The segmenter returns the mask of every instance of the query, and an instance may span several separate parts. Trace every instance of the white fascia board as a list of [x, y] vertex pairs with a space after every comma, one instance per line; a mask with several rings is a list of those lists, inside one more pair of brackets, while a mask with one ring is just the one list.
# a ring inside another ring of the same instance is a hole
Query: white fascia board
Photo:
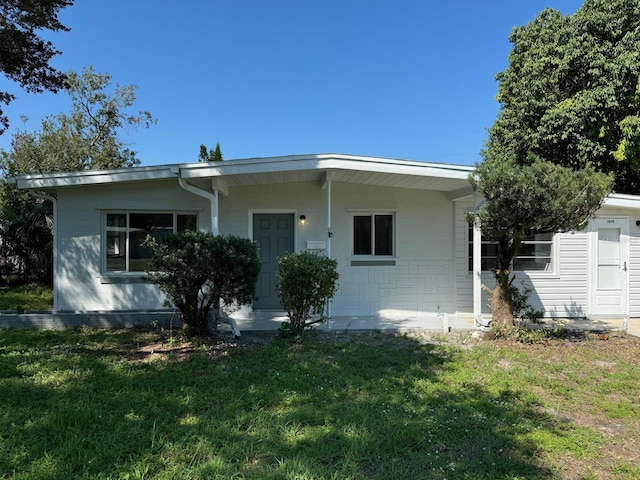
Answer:
[[607, 197], [603, 203], [603, 206], [612, 207], [617, 207], [635, 209], [640, 209], [640, 196], [636, 195], [622, 194], [612, 194]]
[[116, 183], [156, 180], [172, 178], [176, 178], [178, 174], [178, 170], [171, 166], [156, 166], [154, 167], [138, 167], [109, 170], [96, 170], [65, 173], [57, 173], [19, 176], [13, 177], [13, 181], [20, 189], [49, 189], [63, 187]]
[[401, 174], [428, 177], [459, 179], [466, 179], [475, 167], [468, 166], [441, 164], [378, 158], [374, 157], [362, 157], [346, 155], [321, 154], [317, 155], [279, 157], [234, 160], [212, 164], [193, 164], [181, 166], [180, 173], [183, 178], [195, 178], [289, 171], [302, 170], [352, 170], [379, 173]]

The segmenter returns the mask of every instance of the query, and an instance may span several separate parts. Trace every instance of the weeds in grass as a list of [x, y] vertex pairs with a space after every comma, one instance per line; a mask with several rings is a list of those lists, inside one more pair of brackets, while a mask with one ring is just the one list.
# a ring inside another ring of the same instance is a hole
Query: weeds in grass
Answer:
[[[376, 334], [341, 336], [309, 335], [295, 341], [280, 339], [258, 343], [238, 343], [224, 347], [202, 342], [168, 344], [167, 338], [180, 338], [157, 330], [102, 331], [85, 329], [61, 332], [13, 330], [0, 332], [0, 478], [23, 479], [68, 478], [114, 479], [225, 478], [284, 479], [396, 479], [441, 478], [496, 479], [605, 478], [628, 479], [640, 476], [631, 451], [612, 456], [612, 446], [639, 440], [640, 424], [637, 413], [639, 361], [638, 343], [629, 342], [624, 352], [601, 351], [599, 342], [589, 337], [566, 345], [564, 339], [529, 345], [497, 341], [460, 350], [453, 341], [434, 344], [421, 338]], [[622, 345], [626, 336], [607, 341], [607, 346]]]
[[28, 285], [16, 287], [0, 287], [0, 310], [11, 310], [19, 313], [23, 313], [28, 310], [40, 311], [53, 309], [53, 293], [52, 288], [40, 285]]

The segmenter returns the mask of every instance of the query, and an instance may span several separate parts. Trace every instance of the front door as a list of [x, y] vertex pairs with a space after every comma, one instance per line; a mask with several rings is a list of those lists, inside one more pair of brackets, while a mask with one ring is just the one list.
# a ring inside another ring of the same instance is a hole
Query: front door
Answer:
[[294, 251], [294, 214], [253, 214], [253, 238], [259, 248], [262, 261], [262, 267], [257, 282], [253, 310], [265, 310], [282, 309], [276, 289], [277, 258], [285, 253]]
[[627, 314], [628, 279], [628, 218], [598, 218], [593, 221], [591, 280], [591, 314], [600, 315], [620, 315]]

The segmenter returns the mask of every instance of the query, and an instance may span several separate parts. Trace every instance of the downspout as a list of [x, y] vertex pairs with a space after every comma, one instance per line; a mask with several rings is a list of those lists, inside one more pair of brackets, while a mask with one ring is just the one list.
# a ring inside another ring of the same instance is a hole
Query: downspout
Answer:
[[[207, 191], [196, 187], [184, 181], [182, 177], [178, 176], [179, 185], [184, 189], [194, 194], [210, 200], [211, 228], [211, 232], [215, 235], [219, 235], [219, 226], [218, 219], [219, 215], [218, 210], [218, 189], [214, 190], [213, 193]], [[216, 301], [214, 305], [215, 313], [218, 322], [223, 322], [229, 324], [234, 334], [235, 338], [240, 338], [241, 333], [235, 320], [221, 310], [219, 301]]]
[[53, 196], [42, 193], [29, 190], [29, 192], [33, 197], [51, 201], [53, 209], [53, 227], [52, 231], [53, 243], [53, 306], [54, 312], [58, 312], [58, 282], [57, 278], [58, 274], [58, 254], [57, 241], [58, 237], [57, 232], [57, 214], [58, 210], [57, 205], [57, 198]]
[[219, 235], [218, 212], [218, 190], [214, 190], [213, 193], [204, 190], [187, 183], [180, 175], [178, 178], [179, 185], [184, 189], [194, 194], [210, 200], [211, 232], [215, 235]]

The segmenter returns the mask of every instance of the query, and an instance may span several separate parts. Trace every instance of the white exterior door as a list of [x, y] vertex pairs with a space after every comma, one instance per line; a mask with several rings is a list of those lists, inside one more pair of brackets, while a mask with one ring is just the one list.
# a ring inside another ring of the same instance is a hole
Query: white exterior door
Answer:
[[597, 218], [592, 223], [591, 263], [591, 278], [590, 313], [594, 315], [628, 315], [628, 264], [629, 260], [628, 227], [628, 218]]

